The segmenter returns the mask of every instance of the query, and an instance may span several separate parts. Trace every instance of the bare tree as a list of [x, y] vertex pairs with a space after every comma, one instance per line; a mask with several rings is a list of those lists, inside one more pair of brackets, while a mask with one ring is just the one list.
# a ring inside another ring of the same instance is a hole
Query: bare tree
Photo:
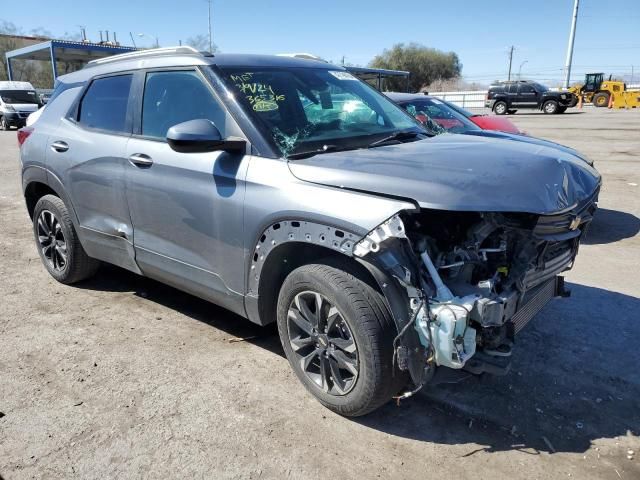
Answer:
[[[202, 34], [198, 34], [194, 36], [187, 38], [185, 44], [194, 48], [199, 51], [209, 51], [209, 44], [208, 35]], [[212, 54], [218, 51], [217, 46], [214, 44]]]

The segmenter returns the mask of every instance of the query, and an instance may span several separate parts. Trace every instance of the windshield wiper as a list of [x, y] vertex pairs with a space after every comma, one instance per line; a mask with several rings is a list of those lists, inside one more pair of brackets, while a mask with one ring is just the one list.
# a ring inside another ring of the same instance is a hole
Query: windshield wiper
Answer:
[[325, 144], [322, 148], [311, 150], [292, 153], [286, 156], [287, 159], [299, 159], [311, 157], [318, 154], [326, 153], [339, 150], [337, 145]]
[[399, 141], [406, 140], [414, 138], [424, 133], [418, 131], [412, 130], [401, 130], [373, 142], [368, 145], [368, 148], [372, 148], [380, 146], [391, 141]]

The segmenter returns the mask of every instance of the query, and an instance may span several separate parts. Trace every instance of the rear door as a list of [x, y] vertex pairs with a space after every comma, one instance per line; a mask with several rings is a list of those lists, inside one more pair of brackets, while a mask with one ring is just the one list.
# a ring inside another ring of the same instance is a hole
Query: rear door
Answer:
[[196, 119], [207, 119], [213, 122], [224, 137], [239, 135], [237, 127], [200, 72], [196, 68], [139, 72], [141, 100], [137, 108], [136, 132], [127, 144], [126, 155], [130, 162], [126, 165], [127, 197], [135, 230], [134, 242], [137, 262], [144, 274], [213, 301], [232, 310], [243, 308], [241, 293], [244, 289], [242, 220], [243, 216], [244, 185], [249, 155], [220, 151], [205, 153], [179, 153], [171, 149], [166, 140], [167, 129], [180, 123]]
[[83, 245], [89, 256], [138, 272], [134, 257], [132, 225], [125, 194], [124, 173], [125, 166], [128, 162], [125, 155], [127, 142], [131, 132], [132, 124], [130, 115], [129, 98], [133, 77], [131, 73], [96, 78], [88, 86], [70, 115], [63, 119], [48, 139], [47, 162], [53, 174], [57, 175], [68, 193], [77, 214], [80, 228], [78, 233]]
[[518, 106], [518, 83], [511, 83], [505, 86], [505, 91], [509, 108], [512, 106]]

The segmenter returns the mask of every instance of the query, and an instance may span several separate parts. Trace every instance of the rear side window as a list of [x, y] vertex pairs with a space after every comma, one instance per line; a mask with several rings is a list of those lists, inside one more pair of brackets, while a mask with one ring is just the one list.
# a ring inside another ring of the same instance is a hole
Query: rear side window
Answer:
[[126, 132], [127, 105], [132, 82], [133, 75], [121, 75], [93, 80], [81, 102], [78, 120], [81, 125], [91, 128], [115, 132]]
[[146, 79], [143, 101], [142, 124], [142, 136], [164, 139], [169, 128], [183, 122], [198, 119], [208, 119], [214, 123], [224, 137], [225, 127], [225, 112], [215, 99], [212, 93], [195, 71], [165, 71], [148, 73]]

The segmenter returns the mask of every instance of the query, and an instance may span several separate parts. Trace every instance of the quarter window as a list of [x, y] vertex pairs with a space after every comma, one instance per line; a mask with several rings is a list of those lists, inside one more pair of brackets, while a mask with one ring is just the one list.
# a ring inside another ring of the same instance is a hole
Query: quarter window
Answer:
[[94, 80], [89, 87], [81, 102], [78, 120], [82, 126], [114, 132], [126, 132], [127, 106], [132, 80], [132, 75], [118, 75], [120, 76], [107, 77]]
[[183, 122], [198, 119], [207, 119], [213, 122], [224, 137], [224, 111], [215, 99], [212, 93], [195, 71], [167, 71], [163, 72], [155, 72], [147, 74], [143, 101], [142, 124], [142, 136], [158, 138], [165, 138], [169, 128]]

